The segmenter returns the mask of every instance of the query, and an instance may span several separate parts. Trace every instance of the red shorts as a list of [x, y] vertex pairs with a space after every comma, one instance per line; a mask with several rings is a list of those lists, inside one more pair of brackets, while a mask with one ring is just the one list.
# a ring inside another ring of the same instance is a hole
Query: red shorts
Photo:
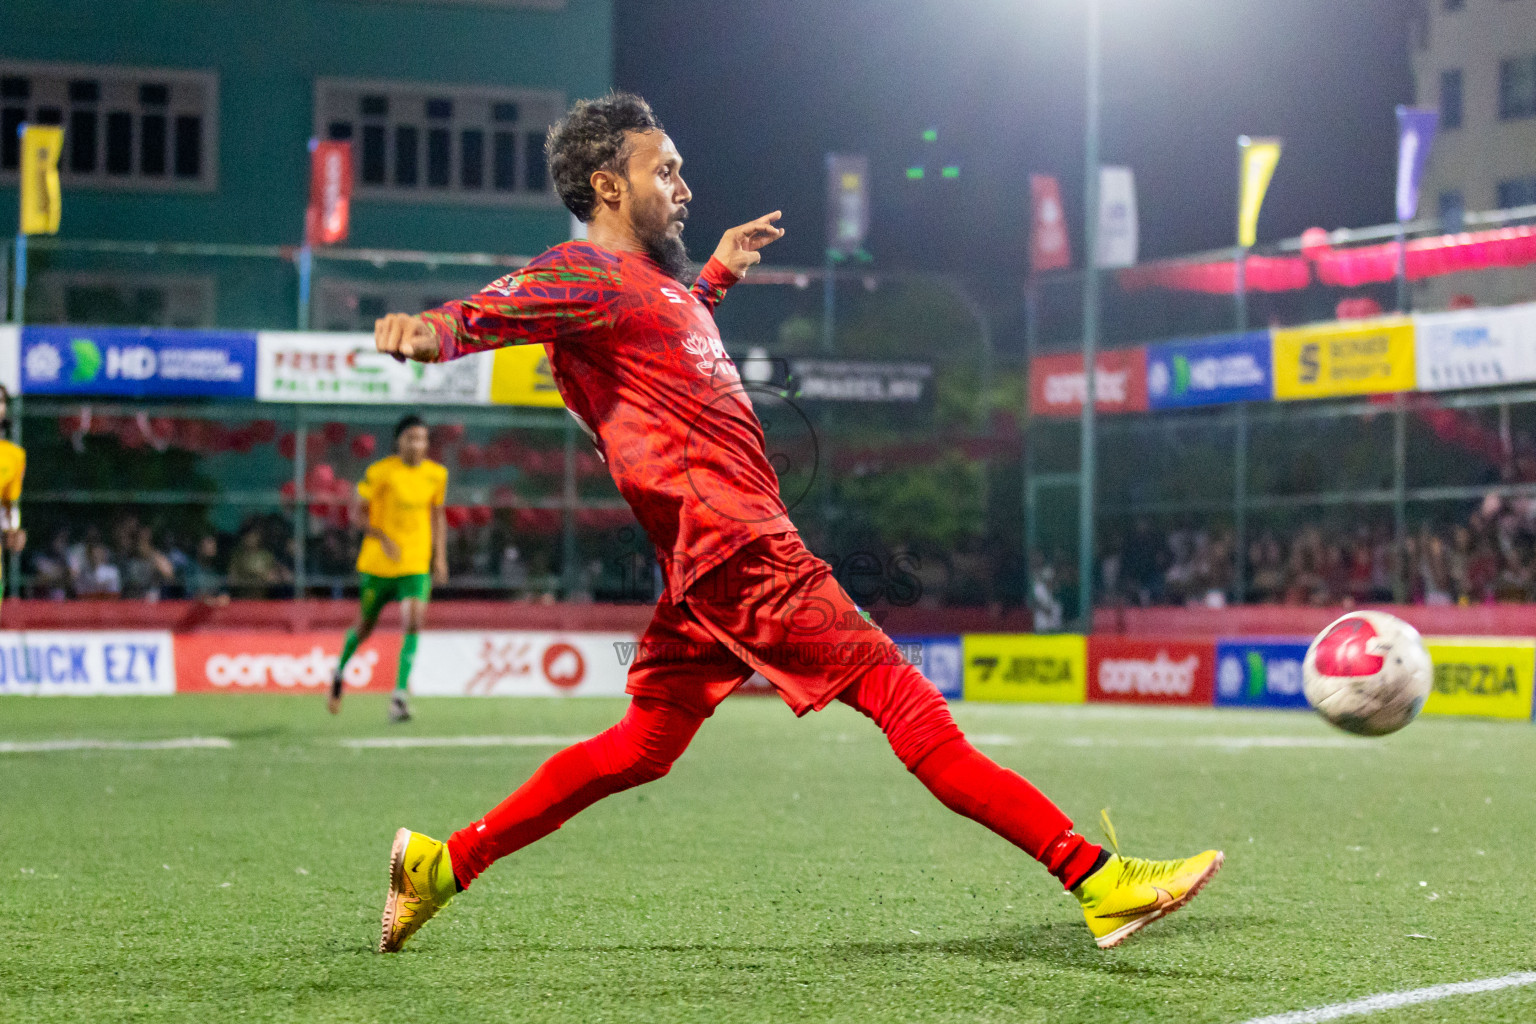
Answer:
[[881, 629], [864, 619], [858, 607], [835, 580], [828, 564], [808, 552], [797, 532], [758, 537], [690, 586], [680, 604], [663, 595], [641, 640], [628, 676], [627, 693], [673, 703], [704, 717], [756, 671], [762, 674], [798, 716], [824, 707], [874, 666], [905, 664], [900, 651]]

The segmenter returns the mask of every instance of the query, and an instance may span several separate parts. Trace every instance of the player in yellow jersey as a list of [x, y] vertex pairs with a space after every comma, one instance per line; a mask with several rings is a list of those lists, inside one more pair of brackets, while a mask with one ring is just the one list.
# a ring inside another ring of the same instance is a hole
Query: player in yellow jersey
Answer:
[[395, 599], [401, 603], [404, 636], [400, 652], [396, 686], [389, 714], [391, 722], [409, 720], [408, 683], [432, 583], [443, 583], [447, 579], [445, 496], [448, 473], [445, 467], [426, 458], [429, 432], [420, 418], [409, 414], [395, 428], [395, 454], [370, 466], [359, 485], [353, 520], [361, 519], [366, 508], [366, 527], [357, 565], [360, 577], [361, 605], [357, 623], [348, 633], [332, 683], [328, 703], [331, 714], [339, 713], [343, 691], [343, 670], [358, 647], [372, 633], [384, 605]]
[[[26, 465], [26, 455], [24, 449], [5, 438], [0, 443], [0, 534], [3, 538], [4, 551], [19, 552], [25, 545], [26, 535], [20, 526], [19, 505]], [[0, 431], [8, 438], [11, 426], [9, 415], [10, 393], [4, 386], [0, 384]], [[4, 591], [3, 577], [0, 577], [0, 596]]]

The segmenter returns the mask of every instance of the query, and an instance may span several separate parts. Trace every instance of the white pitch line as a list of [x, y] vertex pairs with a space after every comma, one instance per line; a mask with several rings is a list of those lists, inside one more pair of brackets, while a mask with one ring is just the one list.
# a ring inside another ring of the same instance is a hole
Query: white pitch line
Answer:
[[1145, 737], [1125, 739], [1113, 737], [1057, 737], [1039, 741], [1003, 734], [970, 734], [969, 739], [977, 745], [1020, 746], [1038, 742], [1077, 747], [1122, 747], [1155, 748], [1198, 746], [1227, 750], [1318, 748], [1329, 749], [1366, 749], [1372, 747], [1368, 742], [1340, 737], [1273, 736], [1243, 736]]
[[543, 735], [486, 735], [482, 736], [398, 737], [377, 737], [341, 740], [339, 745], [353, 749], [455, 747], [538, 746], [567, 746], [584, 741], [588, 736], [567, 737]]
[[1318, 1024], [1350, 1016], [1364, 1015], [1457, 996], [1475, 994], [1536, 984], [1536, 972], [1519, 972], [1501, 977], [1440, 985], [1372, 996], [1348, 1002], [1310, 1009], [1251, 1019], [1243, 1024]]
[[142, 751], [148, 750], [197, 749], [226, 749], [234, 746], [229, 739], [220, 737], [188, 737], [153, 741], [126, 741], [83, 739], [32, 741], [0, 741], [0, 753], [29, 753], [86, 750]]

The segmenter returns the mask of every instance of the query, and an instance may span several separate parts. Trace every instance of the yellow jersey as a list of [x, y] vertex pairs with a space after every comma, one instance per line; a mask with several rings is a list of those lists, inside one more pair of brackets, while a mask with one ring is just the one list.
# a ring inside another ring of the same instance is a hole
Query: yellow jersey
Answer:
[[19, 525], [19, 513], [15, 506], [21, 495], [26, 465], [26, 454], [22, 448], [8, 440], [0, 440], [0, 504], [8, 504], [12, 506], [12, 511], [8, 521], [0, 521], [0, 528], [7, 528]]
[[387, 536], [400, 547], [399, 561], [389, 559], [378, 539], [365, 535], [357, 564], [358, 572], [383, 577], [396, 577], [430, 573], [432, 557], [432, 510], [444, 504], [448, 473], [446, 467], [425, 458], [415, 467], [408, 466], [397, 456], [390, 456], [370, 466], [357, 490], [369, 507], [369, 524]]

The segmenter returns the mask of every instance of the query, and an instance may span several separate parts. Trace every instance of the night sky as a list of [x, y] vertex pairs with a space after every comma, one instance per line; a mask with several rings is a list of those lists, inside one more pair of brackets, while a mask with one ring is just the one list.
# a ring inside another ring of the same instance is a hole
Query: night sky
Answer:
[[[1000, 299], [1024, 276], [1028, 225], [1028, 174], [1036, 170], [1059, 175], [1080, 254], [1085, 22], [1081, 0], [766, 0], [620, 1], [617, 5], [616, 83], [649, 98], [679, 145], [695, 195], [688, 232], [694, 257], [704, 257], [723, 228], [780, 207], [789, 233], [769, 254], [769, 263], [816, 264], [824, 246], [824, 152], [867, 152], [873, 163], [872, 251], [878, 267], [960, 272]], [[1260, 243], [1298, 234], [1308, 226], [1360, 226], [1392, 220], [1396, 135], [1393, 106], [1414, 100], [1409, 52], [1415, 0], [1103, 0], [1103, 162], [1130, 165], [1137, 174], [1142, 260], [1229, 245], [1234, 241], [1237, 135], [1279, 135], [1287, 144], [1259, 225]], [[920, 133], [931, 126], [940, 132], [929, 154], [963, 167], [959, 182], [908, 183], [902, 171], [926, 152]]]

